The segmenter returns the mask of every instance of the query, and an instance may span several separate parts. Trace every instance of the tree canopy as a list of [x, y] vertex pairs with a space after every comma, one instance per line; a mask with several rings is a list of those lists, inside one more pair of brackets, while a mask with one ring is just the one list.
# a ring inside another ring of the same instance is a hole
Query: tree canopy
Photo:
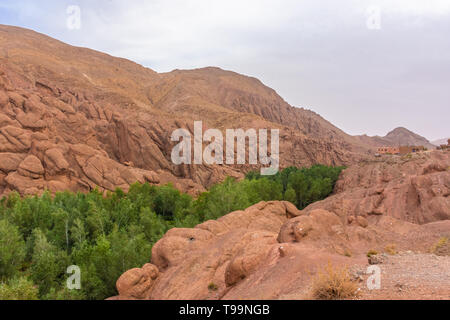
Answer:
[[[287, 168], [273, 176], [263, 176], [251, 171], [242, 182], [229, 178], [200, 195], [196, 199], [175, 189], [172, 185], [158, 186], [137, 183], [132, 185], [127, 194], [119, 189], [106, 195], [96, 189], [88, 193], [59, 192], [53, 196], [47, 192], [40, 196], [22, 197], [14, 192], [0, 200], [0, 299], [103, 299], [116, 294], [115, 282], [121, 274], [129, 269], [141, 266], [150, 260], [152, 246], [172, 227], [191, 227], [210, 219], [215, 219], [232, 211], [244, 209], [260, 201], [279, 200], [292, 201], [300, 210], [315, 201], [325, 198], [331, 193], [342, 169], [317, 165], [310, 168]], [[78, 265], [81, 271], [81, 290], [70, 290], [66, 289], [67, 269], [71, 265]]]

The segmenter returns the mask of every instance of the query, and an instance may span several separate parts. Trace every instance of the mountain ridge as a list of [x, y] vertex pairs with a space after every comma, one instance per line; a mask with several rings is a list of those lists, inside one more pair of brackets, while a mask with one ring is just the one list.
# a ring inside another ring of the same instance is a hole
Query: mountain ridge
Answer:
[[423, 137], [404, 127], [398, 127], [388, 132], [384, 137], [378, 136], [371, 136], [363, 135], [355, 136], [363, 142], [374, 147], [387, 146], [407, 146], [405, 145], [417, 146], [421, 145], [429, 149], [434, 149], [435, 147], [430, 141]]

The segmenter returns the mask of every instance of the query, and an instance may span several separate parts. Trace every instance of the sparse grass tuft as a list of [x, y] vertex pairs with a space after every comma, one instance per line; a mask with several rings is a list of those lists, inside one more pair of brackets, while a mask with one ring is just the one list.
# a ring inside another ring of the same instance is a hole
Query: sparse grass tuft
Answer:
[[385, 252], [391, 255], [393, 255], [397, 254], [396, 245], [394, 244], [390, 244], [385, 247]]
[[379, 253], [375, 250], [372, 249], [367, 252], [367, 257], [370, 257], [374, 255], [376, 255]]
[[445, 237], [442, 237], [435, 243], [431, 249], [431, 253], [433, 253], [437, 255], [450, 255], [450, 243], [449, 238]]
[[352, 281], [346, 267], [335, 267], [329, 262], [328, 265], [318, 272], [318, 273], [313, 280], [311, 294], [314, 299], [325, 300], [331, 300], [346, 299], [356, 297], [358, 292], [358, 287], [356, 282]]
[[344, 251], [344, 256], [348, 257], [352, 257], [352, 252], [350, 250], [346, 249]]

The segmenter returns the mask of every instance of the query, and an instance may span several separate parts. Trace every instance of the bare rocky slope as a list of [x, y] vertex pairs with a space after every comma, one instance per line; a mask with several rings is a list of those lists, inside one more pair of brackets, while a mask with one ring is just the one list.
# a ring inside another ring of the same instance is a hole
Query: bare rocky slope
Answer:
[[175, 143], [169, 140], [174, 129], [185, 128], [193, 133], [193, 121], [202, 120], [204, 129], [217, 128], [223, 131], [227, 128], [280, 129], [280, 166], [307, 166], [317, 163], [332, 165], [348, 165], [370, 156], [374, 148], [373, 140], [348, 135], [312, 111], [290, 106], [277, 93], [254, 78], [212, 67], [193, 70], [177, 70], [167, 73], [158, 73], [128, 60], [114, 57], [90, 49], [74, 47], [27, 29], [0, 25], [0, 195], [15, 190], [23, 195], [40, 193], [44, 190], [57, 191], [62, 190], [87, 191], [97, 186], [104, 191], [120, 187], [126, 190], [130, 183], [147, 181], [157, 184], [171, 182], [182, 191], [196, 193], [228, 176], [240, 177], [252, 167], [248, 165], [174, 165], [169, 157]]
[[350, 164], [366, 156], [369, 149], [313, 112], [288, 105], [275, 91], [262, 84], [259, 80], [216, 68], [207, 68], [195, 70], [181, 70], [160, 74], [127, 60], [114, 57], [88, 49], [71, 46], [30, 30], [0, 25], [0, 195], [16, 190], [23, 194], [35, 194], [47, 189], [54, 191], [62, 190], [87, 191], [97, 186], [104, 190], [112, 190], [119, 186], [126, 190], [129, 184], [136, 181], [158, 183], [173, 182], [177, 188], [192, 193], [198, 192], [228, 176], [241, 177], [250, 167], [246, 165], [223, 166], [191, 165], [175, 166], [170, 160], [171, 151], [175, 143], [170, 141], [170, 135], [176, 128], [186, 128], [192, 132], [194, 120], [202, 120], [204, 128], [256, 128], [280, 128], [280, 158], [282, 167], [291, 165], [306, 166], [316, 163], [335, 165]]
[[[447, 276], [448, 259], [436, 259], [427, 254], [439, 238], [450, 236], [450, 152], [433, 151], [408, 157], [385, 158], [352, 166], [343, 172], [336, 186], [335, 193], [327, 199], [314, 203], [300, 212], [291, 203], [282, 201], [262, 202], [241, 211], [233, 212], [214, 221], [207, 221], [191, 229], [171, 229], [152, 249], [151, 261], [141, 268], [132, 269], [123, 274], [117, 281], [118, 296], [113, 299], [303, 299], [310, 298], [311, 279], [323, 265], [331, 262], [335, 265], [346, 265], [353, 269], [365, 270], [367, 263], [366, 253], [370, 250], [380, 252], [406, 252], [412, 256], [384, 259], [387, 266], [381, 265], [385, 281], [381, 291], [368, 291], [361, 282], [361, 298], [421, 298], [420, 294], [425, 294], [424, 298], [448, 298], [450, 294]], [[404, 285], [412, 286], [414, 281], [419, 291], [410, 290], [407, 295], [398, 294]], [[401, 261], [423, 261], [423, 267], [418, 263], [400, 266]], [[428, 275], [429, 270], [422, 270], [431, 264], [436, 274]], [[400, 274], [402, 269], [409, 270], [407, 274]]]

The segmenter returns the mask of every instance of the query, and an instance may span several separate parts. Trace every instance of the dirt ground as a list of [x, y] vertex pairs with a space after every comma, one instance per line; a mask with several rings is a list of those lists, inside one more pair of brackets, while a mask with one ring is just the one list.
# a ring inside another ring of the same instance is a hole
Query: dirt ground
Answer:
[[382, 263], [375, 265], [380, 267], [381, 272], [380, 283], [380, 289], [376, 289], [368, 290], [367, 281], [371, 274], [366, 274], [367, 269], [360, 266], [353, 267], [352, 275], [357, 278], [360, 283], [360, 287], [358, 299], [412, 299], [416, 300], [437, 299], [450, 299], [450, 256], [439, 256], [434, 254], [416, 253], [410, 251], [406, 251], [393, 255], [383, 254], [381, 258]]

